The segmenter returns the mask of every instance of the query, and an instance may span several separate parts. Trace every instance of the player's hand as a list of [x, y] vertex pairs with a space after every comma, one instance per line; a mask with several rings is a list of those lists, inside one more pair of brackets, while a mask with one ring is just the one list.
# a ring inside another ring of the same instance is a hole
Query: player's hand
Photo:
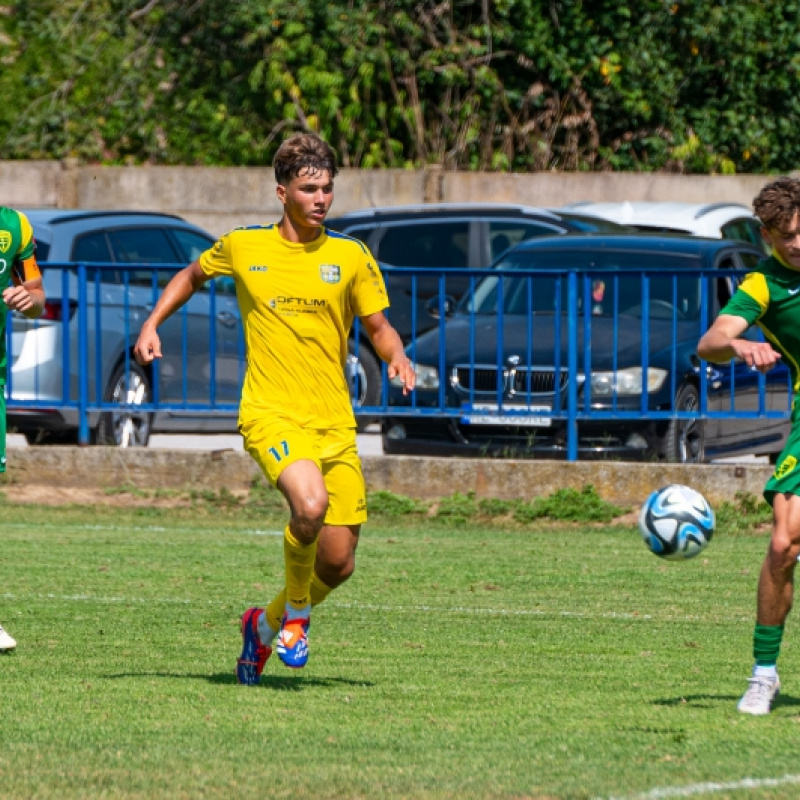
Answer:
[[151, 363], [155, 359], [162, 357], [160, 338], [155, 330], [151, 330], [147, 328], [143, 328], [141, 332], [134, 348], [134, 356], [136, 360], [140, 365], [145, 366]]
[[760, 372], [765, 373], [774, 367], [781, 358], [781, 354], [774, 349], [770, 343], [766, 342], [754, 342], [743, 339], [736, 339], [731, 342], [731, 346], [736, 354], [736, 356], [742, 360], [752, 369]]
[[2, 298], [5, 303], [10, 310], [17, 311], [24, 313], [34, 307], [34, 302], [29, 291], [24, 286], [19, 285], [15, 286], [10, 286], [3, 291]]
[[411, 361], [403, 354], [391, 361], [388, 366], [388, 376], [390, 380], [398, 378], [402, 381], [403, 387], [403, 394], [406, 395], [415, 388], [416, 376]]

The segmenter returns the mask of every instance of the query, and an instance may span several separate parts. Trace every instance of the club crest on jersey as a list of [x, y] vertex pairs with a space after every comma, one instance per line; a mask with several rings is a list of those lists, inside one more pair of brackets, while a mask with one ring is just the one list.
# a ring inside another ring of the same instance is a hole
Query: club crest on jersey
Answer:
[[12, 241], [12, 236], [11, 232], [4, 230], [0, 230], [0, 252], [4, 253], [8, 251], [11, 245]]
[[327, 264], [323, 264], [319, 266], [320, 272], [320, 276], [323, 281], [330, 284], [335, 284], [339, 282], [341, 278], [341, 271], [339, 265]]

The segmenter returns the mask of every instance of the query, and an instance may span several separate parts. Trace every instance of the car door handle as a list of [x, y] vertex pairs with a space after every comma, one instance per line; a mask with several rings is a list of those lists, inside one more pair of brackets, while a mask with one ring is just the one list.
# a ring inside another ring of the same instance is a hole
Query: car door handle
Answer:
[[219, 323], [225, 327], [232, 328], [236, 326], [238, 320], [237, 316], [227, 311], [222, 311], [217, 313], [216, 317]]

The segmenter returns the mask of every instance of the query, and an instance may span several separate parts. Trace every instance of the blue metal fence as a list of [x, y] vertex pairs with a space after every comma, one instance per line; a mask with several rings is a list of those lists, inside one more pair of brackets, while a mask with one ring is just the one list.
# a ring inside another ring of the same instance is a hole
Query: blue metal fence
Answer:
[[[438, 385], [422, 385], [408, 398], [390, 384], [384, 364], [380, 390], [356, 410], [359, 416], [409, 424], [417, 418], [443, 419], [465, 431], [517, 429], [522, 442], [531, 430], [561, 430], [567, 459], [576, 461], [581, 450], [581, 428], [588, 423], [621, 424], [683, 420], [738, 421], [740, 428], [785, 429], [792, 403], [787, 370], [781, 368], [766, 376], [748, 371], [742, 364], [703, 365], [694, 356], [694, 346], [721, 304], [720, 287], [731, 286], [745, 273], [724, 270], [674, 271], [643, 269], [603, 272], [568, 270], [445, 270], [385, 268], [392, 304], [388, 317], [407, 340], [410, 359], [438, 375]], [[245, 350], [233, 287], [221, 280], [209, 282], [160, 332], [165, 355], [147, 375], [149, 403], [131, 395], [131, 377], [139, 376], [131, 352], [140, 327], [169, 277], [183, 265], [96, 264], [46, 264], [44, 269], [48, 308], [44, 318], [33, 322], [12, 314], [7, 329], [10, 368], [7, 382], [8, 416], [24, 427], [25, 421], [52, 416], [77, 429], [79, 442], [88, 443], [101, 415], [129, 411], [152, 416], [155, 430], [235, 430], [238, 394], [245, 367]], [[698, 401], [695, 408], [676, 408], [675, 399], [686, 385], [696, 386]], [[357, 321], [353, 333], [357, 358], [369, 347]], [[466, 277], [468, 289], [460, 300], [447, 291], [456, 279], [462, 291]]]

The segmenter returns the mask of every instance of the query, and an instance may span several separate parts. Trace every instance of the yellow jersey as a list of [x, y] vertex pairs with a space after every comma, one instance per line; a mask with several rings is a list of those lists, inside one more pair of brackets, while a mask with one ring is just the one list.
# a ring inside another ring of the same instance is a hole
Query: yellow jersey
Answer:
[[280, 233], [276, 224], [235, 229], [222, 237], [198, 258], [199, 265], [208, 276], [229, 276], [234, 278], [247, 351], [247, 366], [242, 392], [239, 417], [240, 426], [263, 416], [285, 417], [304, 427], [316, 429], [356, 427], [345, 372], [349, 333], [355, 316], [363, 317], [383, 310], [389, 305], [383, 278], [369, 249], [357, 239], [324, 229], [313, 243], [303, 244], [288, 242]]

